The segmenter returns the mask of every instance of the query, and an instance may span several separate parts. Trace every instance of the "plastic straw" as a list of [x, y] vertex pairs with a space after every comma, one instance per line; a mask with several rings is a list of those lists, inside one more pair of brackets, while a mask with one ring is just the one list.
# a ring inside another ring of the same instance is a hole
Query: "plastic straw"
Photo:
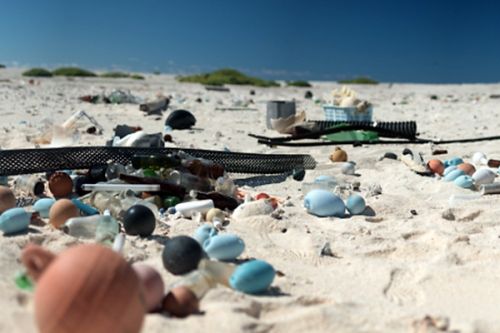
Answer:
[[96, 184], [83, 184], [82, 189], [86, 191], [123, 191], [130, 190], [139, 192], [143, 191], [150, 192], [155, 192], [160, 191], [160, 185], [156, 184], [115, 184], [100, 183]]
[[481, 194], [477, 193], [473, 193], [475, 194], [457, 194], [451, 195], [448, 202], [450, 207], [455, 207], [460, 204], [463, 203], [470, 201], [476, 200], [480, 198], [481, 198]]

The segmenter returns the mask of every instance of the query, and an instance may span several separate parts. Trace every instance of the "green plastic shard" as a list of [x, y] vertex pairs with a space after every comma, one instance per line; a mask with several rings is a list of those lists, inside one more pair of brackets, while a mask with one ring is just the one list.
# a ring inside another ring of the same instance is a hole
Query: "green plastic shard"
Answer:
[[34, 286], [31, 280], [27, 274], [26, 272], [18, 272], [15, 277], [15, 282], [17, 287], [22, 290], [28, 291], [32, 291], [34, 290]]

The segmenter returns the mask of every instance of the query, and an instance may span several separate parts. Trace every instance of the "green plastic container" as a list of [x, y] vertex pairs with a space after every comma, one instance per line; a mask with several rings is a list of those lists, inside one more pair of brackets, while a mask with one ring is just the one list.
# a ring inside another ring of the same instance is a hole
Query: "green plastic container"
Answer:
[[339, 141], [357, 141], [361, 142], [374, 141], [378, 141], [379, 137], [377, 132], [371, 131], [357, 130], [352, 131], [346, 131], [330, 134], [323, 136], [323, 139], [329, 141], [334, 142]]

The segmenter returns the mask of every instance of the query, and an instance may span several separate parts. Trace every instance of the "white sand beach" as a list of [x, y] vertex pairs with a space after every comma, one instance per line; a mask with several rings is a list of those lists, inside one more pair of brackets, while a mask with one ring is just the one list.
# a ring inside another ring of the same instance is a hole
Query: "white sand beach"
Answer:
[[[231, 221], [226, 230], [240, 235], [247, 245], [241, 258], [259, 258], [271, 263], [280, 274], [276, 276], [270, 292], [264, 296], [246, 295], [221, 286], [210, 291], [200, 302], [201, 314], [178, 319], [158, 314], [147, 314], [142, 332], [398, 332], [441, 332], [454, 331], [476, 333], [500, 332], [500, 288], [500, 244], [499, 195], [486, 196], [450, 207], [448, 198], [454, 194], [469, 194], [473, 192], [435, 178], [418, 175], [400, 161], [379, 158], [389, 151], [401, 155], [404, 148], [423, 153], [424, 159], [460, 157], [469, 162], [475, 152], [480, 151], [492, 158], [500, 158], [500, 141], [442, 145], [448, 154], [433, 156], [430, 144], [341, 146], [356, 165], [357, 176], [341, 175], [339, 165], [330, 161], [329, 156], [336, 146], [302, 147], [269, 147], [257, 143], [248, 133], [280, 137], [278, 132], [266, 129], [266, 101], [279, 99], [296, 100], [298, 111], [305, 111], [309, 120], [324, 120], [323, 109], [314, 100], [328, 97], [332, 90], [341, 86], [336, 83], [312, 82], [313, 88], [229, 86], [230, 92], [207, 91], [202, 85], [177, 82], [173, 76], [145, 74], [145, 80], [93, 78], [35, 78], [31, 85], [20, 69], [0, 69], [0, 149], [33, 148], [32, 137], [40, 133], [44, 118], [59, 124], [77, 111], [83, 110], [104, 127], [103, 135], [87, 134], [86, 129], [92, 125], [83, 120], [79, 121], [79, 137], [75, 145], [102, 146], [111, 139], [115, 125], [141, 126], [148, 133], [163, 132], [165, 118], [174, 109], [187, 109], [198, 119], [194, 129], [174, 130], [169, 147], [193, 148], [259, 153], [311, 154], [318, 163], [316, 169], [306, 171], [306, 183], [321, 175], [329, 175], [348, 182], [359, 181], [361, 192], [374, 213], [374, 217], [359, 215], [346, 218], [321, 218], [308, 214], [304, 208], [301, 182], [288, 178], [285, 182], [245, 189], [255, 193], [264, 192], [282, 199], [280, 219], [266, 215]], [[377, 85], [352, 85], [362, 98], [373, 103], [375, 121], [416, 121], [421, 138], [450, 139], [499, 135], [500, 99], [489, 98], [493, 94], [500, 94], [500, 84], [443, 85], [382, 83]], [[19, 259], [22, 248], [31, 241], [56, 252], [82, 242], [47, 225], [29, 233], [15, 236], [0, 236], [0, 332], [35, 332], [33, 294], [18, 289], [14, 282], [14, 275], [23, 268]], [[122, 89], [146, 100], [154, 100], [158, 94], [172, 95], [170, 107], [162, 116], [146, 116], [135, 104], [91, 104], [78, 100], [79, 96], [112, 91]], [[160, 272], [167, 286], [179, 279], [163, 269], [161, 257], [163, 246], [157, 241], [128, 236], [123, 254], [129, 263], [142, 262], [152, 265]], [[183, 217], [156, 229], [155, 233], [163, 236], [192, 235], [199, 223]], [[242, 104], [256, 109], [226, 111], [216, 109]], [[368, 188], [379, 184], [383, 193], [370, 197]], [[313, 99], [304, 99], [305, 90], [313, 91]], [[331, 253], [321, 254], [325, 244], [329, 244]], [[250, 176], [233, 174], [233, 178]]]

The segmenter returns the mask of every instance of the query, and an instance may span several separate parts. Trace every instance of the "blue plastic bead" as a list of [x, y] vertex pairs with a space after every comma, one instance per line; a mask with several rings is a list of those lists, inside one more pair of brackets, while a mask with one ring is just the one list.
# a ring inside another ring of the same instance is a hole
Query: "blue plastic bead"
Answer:
[[465, 173], [464, 171], [459, 169], [455, 169], [444, 176], [443, 180], [448, 182], [453, 181], [460, 176], [465, 175]]
[[330, 192], [326, 190], [320, 189], [315, 189], [306, 194], [304, 201], [304, 206], [310, 214], [322, 217], [331, 216], [344, 217], [345, 213], [345, 205], [341, 198]]
[[235, 235], [231, 234], [220, 234], [209, 238], [204, 241], [203, 246], [204, 250], [210, 258], [225, 261], [230, 261], [235, 259], [244, 251], [245, 247], [243, 240], [239, 237]]
[[55, 199], [49, 198], [44, 198], [37, 200], [33, 206], [34, 211], [39, 213], [40, 217], [44, 218], [48, 218], [49, 216], [49, 212], [52, 206], [56, 201]]
[[346, 207], [350, 214], [354, 215], [363, 213], [366, 207], [366, 203], [364, 199], [361, 195], [357, 194], [353, 194], [347, 199], [346, 203]]
[[31, 214], [27, 212], [22, 208], [13, 208], [4, 212], [0, 217], [0, 229], [6, 234], [11, 234], [20, 232], [28, 229], [29, 224], [31, 219]]
[[204, 224], [198, 228], [195, 232], [193, 238], [197, 240], [200, 245], [203, 245], [207, 239], [213, 237], [218, 234], [218, 231], [212, 225], [208, 224]]

